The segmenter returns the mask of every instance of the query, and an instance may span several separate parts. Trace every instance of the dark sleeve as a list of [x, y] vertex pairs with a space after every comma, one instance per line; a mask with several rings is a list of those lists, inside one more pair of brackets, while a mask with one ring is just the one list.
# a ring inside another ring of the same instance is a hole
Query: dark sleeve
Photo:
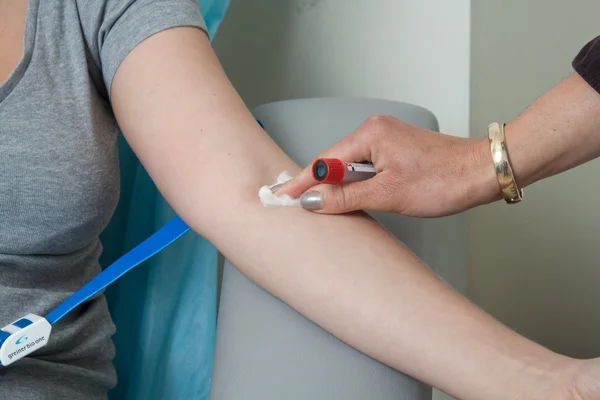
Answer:
[[598, 36], [583, 47], [571, 63], [574, 69], [587, 83], [599, 93], [600, 93], [600, 36]]

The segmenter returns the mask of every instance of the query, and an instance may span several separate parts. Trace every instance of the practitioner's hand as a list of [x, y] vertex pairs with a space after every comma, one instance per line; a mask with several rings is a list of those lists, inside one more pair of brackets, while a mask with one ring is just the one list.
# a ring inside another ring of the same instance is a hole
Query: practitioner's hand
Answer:
[[310, 166], [278, 190], [276, 194], [288, 194], [295, 198], [303, 195], [303, 207], [326, 214], [343, 213], [364, 209], [386, 211], [421, 217], [434, 217], [455, 214], [478, 205], [490, 202], [500, 198], [500, 189], [497, 181], [487, 138], [465, 139], [426, 130], [387, 116], [372, 116], [355, 131], [323, 152], [320, 157], [338, 158], [345, 162], [371, 161], [377, 169], [377, 175], [369, 180], [338, 185], [316, 185]]

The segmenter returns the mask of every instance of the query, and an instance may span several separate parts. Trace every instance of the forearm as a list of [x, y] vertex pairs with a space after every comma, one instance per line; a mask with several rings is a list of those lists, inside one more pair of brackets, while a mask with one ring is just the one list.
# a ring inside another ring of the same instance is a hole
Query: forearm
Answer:
[[[297, 172], [298, 168], [277, 149], [271, 148], [270, 143], [258, 129], [249, 129], [242, 135], [232, 135], [231, 139], [256, 148], [252, 151], [230, 153], [237, 160], [230, 164], [221, 160], [228, 158], [226, 148], [211, 154], [200, 152], [207, 163], [220, 166], [217, 176], [188, 176], [179, 181], [171, 181], [172, 189], [162, 184], [161, 189], [180, 214], [197, 231], [213, 243], [246, 276], [340, 339], [382, 362], [442, 389], [462, 399], [499, 399], [516, 398], [525, 393], [533, 400], [536, 393], [527, 392], [548, 386], [565, 360], [515, 334], [486, 315], [445, 285], [397, 241], [364, 214], [337, 216], [316, 215], [299, 209], [265, 208], [257, 199], [257, 188], [272, 181], [281, 170]], [[184, 158], [188, 156], [183, 148], [179, 150]]]
[[600, 156], [600, 95], [583, 80], [577, 73], [574, 73], [536, 101], [523, 113], [507, 125], [506, 137], [508, 149], [515, 172], [515, 176], [520, 185], [525, 186], [579, 165]]
[[[519, 116], [507, 124], [505, 130], [507, 150], [516, 180], [520, 187], [525, 187], [543, 179], [570, 169], [600, 156], [600, 95], [576, 73], [574, 73], [538, 99]], [[485, 178], [479, 177], [478, 182], [486, 182], [486, 202], [499, 198], [500, 190], [495, 179], [488, 140], [477, 140], [480, 156], [477, 160], [480, 164], [472, 171], [481, 171]]]
[[[197, 36], [185, 34], [173, 42], [168, 37], [178, 34], [165, 32], [145, 42], [125, 60], [115, 79], [114, 102], [121, 125], [132, 146], [171, 205], [193, 229], [214, 243], [233, 264], [252, 280], [331, 333], [374, 358], [463, 399], [550, 398], [538, 390], [550, 387], [562, 365], [568, 361], [517, 335], [489, 317], [444, 284], [415, 257], [375, 222], [363, 214], [336, 216], [318, 215], [299, 209], [264, 208], [257, 198], [258, 187], [273, 182], [279, 172], [286, 170], [293, 174], [300, 170], [262, 131], [228, 83], [214, 58]], [[159, 52], [164, 56], [150, 65], [140, 68], [148, 58]]]

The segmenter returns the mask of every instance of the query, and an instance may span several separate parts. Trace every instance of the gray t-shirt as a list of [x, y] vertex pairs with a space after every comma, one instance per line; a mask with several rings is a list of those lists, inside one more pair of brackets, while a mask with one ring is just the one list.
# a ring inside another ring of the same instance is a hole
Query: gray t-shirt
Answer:
[[[99, 236], [111, 218], [118, 200], [117, 125], [108, 99], [111, 82], [120, 63], [138, 43], [156, 33], [175, 26], [194, 26], [204, 29], [204, 23], [196, 0], [29, 0], [22, 60], [0, 90], [0, 326], [6, 325], [30, 312], [43, 316], [101, 271], [98, 261], [101, 250]], [[114, 329], [104, 297], [98, 296], [70, 314], [55, 326], [48, 345], [28, 358], [0, 370], [0, 399], [102, 399], [117, 380], [112, 363], [114, 349], [111, 339]]]

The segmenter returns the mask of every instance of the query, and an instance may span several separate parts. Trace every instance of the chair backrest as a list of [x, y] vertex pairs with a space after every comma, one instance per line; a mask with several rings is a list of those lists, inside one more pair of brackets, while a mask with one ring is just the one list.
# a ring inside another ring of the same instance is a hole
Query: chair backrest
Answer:
[[[305, 400], [337, 399], [352, 400], [419, 400], [431, 397], [431, 389], [357, 351], [326, 332], [274, 297], [259, 288], [226, 262], [223, 276], [211, 390], [211, 400]], [[259, 106], [253, 113], [277, 143], [300, 165], [308, 165], [318, 153], [355, 129], [369, 116], [375, 114], [388, 114], [416, 125], [433, 130], [439, 129], [436, 119], [429, 111], [413, 105], [385, 100], [328, 98], [285, 101]], [[435, 242], [424, 246], [425, 241], [435, 241], [422, 221], [384, 213], [373, 213], [374, 217], [416, 253], [426, 260], [428, 249], [437, 247]]]

